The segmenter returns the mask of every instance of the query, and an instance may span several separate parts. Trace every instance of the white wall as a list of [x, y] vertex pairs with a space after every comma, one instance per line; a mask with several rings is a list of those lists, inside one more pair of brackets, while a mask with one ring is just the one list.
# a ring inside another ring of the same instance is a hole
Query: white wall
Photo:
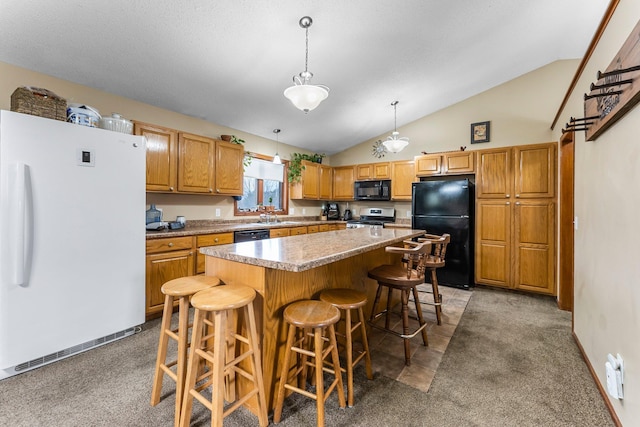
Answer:
[[[613, 408], [624, 426], [638, 425], [640, 418], [640, 241], [639, 225], [640, 201], [640, 108], [637, 104], [630, 112], [593, 142], [585, 142], [584, 131], [575, 134], [575, 214], [578, 218], [579, 227], [575, 232], [575, 262], [574, 331], [606, 391], [605, 361], [608, 353], [620, 353], [625, 361], [624, 401], [612, 400]], [[598, 70], [605, 71], [640, 18], [640, 2], [633, 0], [621, 0], [619, 5], [560, 118], [554, 134], [558, 139], [562, 125], [571, 117], [583, 117], [583, 95], [594, 80]]]

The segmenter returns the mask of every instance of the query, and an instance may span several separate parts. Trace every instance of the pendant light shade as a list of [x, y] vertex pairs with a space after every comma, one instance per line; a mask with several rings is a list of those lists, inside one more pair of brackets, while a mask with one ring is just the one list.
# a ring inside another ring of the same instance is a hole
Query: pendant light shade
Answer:
[[275, 164], [282, 164], [281, 158], [280, 157], [278, 153], [278, 144], [279, 146], [278, 134], [279, 134], [281, 130], [279, 129], [274, 129], [273, 132], [276, 136], [276, 151], [272, 161]]
[[324, 100], [328, 97], [329, 92], [329, 88], [323, 85], [313, 85], [309, 83], [313, 75], [308, 69], [308, 30], [313, 21], [310, 17], [306, 16], [299, 20], [299, 26], [305, 29], [306, 35], [305, 70], [299, 73], [299, 75], [293, 77], [294, 85], [287, 88], [284, 92], [284, 96], [290, 100], [295, 107], [307, 113], [317, 107]]
[[394, 107], [394, 130], [391, 135], [382, 143], [389, 152], [396, 153], [402, 151], [409, 143], [409, 139], [406, 137], [399, 137], [399, 132], [397, 132], [397, 121], [396, 108], [399, 101], [395, 101], [390, 104]]

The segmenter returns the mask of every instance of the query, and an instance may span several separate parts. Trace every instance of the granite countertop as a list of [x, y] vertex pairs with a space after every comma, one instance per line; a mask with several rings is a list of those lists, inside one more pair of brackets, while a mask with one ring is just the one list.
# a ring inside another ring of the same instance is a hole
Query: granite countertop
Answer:
[[[231, 232], [243, 230], [251, 230], [281, 228], [290, 228], [300, 226], [304, 226], [328, 224], [343, 224], [347, 221], [337, 220], [327, 220], [323, 221], [309, 218], [293, 219], [281, 218], [280, 222], [274, 223], [242, 222], [236, 221], [197, 220], [187, 221], [185, 228], [173, 230], [166, 229], [158, 231], [146, 231], [146, 239], [149, 240], [170, 237], [182, 237], [207, 234]], [[387, 225], [391, 227], [411, 228], [411, 224], [407, 222], [404, 223], [400, 220], [395, 223]]]
[[345, 221], [333, 220], [328, 221], [308, 220], [283, 220], [277, 223], [239, 222], [210, 221], [206, 220], [187, 221], [185, 228], [173, 230], [146, 231], [146, 240], [169, 237], [180, 237], [206, 234], [230, 232], [245, 230], [272, 229], [273, 228], [288, 228], [300, 226], [345, 223]]
[[200, 253], [206, 255], [247, 264], [288, 271], [299, 272], [311, 269], [376, 249], [398, 243], [406, 239], [424, 234], [423, 230], [418, 230], [394, 228], [356, 228], [286, 237], [200, 248]]

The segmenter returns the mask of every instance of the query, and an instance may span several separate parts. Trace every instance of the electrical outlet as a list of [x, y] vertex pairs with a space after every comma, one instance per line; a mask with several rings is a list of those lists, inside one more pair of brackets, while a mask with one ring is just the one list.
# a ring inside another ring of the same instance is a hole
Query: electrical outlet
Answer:
[[221, 216], [221, 212], [220, 208], [216, 208], [215, 211], [215, 215], [216, 217], [220, 217]]
[[291, 207], [289, 210], [289, 212], [291, 215], [295, 214], [295, 208]]

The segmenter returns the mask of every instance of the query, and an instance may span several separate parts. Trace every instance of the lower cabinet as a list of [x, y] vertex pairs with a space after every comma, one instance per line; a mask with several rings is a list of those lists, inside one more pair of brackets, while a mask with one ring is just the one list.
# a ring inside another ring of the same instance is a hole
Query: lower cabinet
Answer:
[[193, 237], [183, 237], [148, 240], [146, 244], [146, 294], [145, 313], [147, 319], [161, 316], [164, 304], [164, 296], [161, 291], [162, 285], [167, 281], [186, 276], [193, 275], [194, 271]]
[[225, 244], [229, 244], [234, 242], [234, 236], [232, 232], [226, 233], [218, 233], [214, 234], [200, 235], [196, 236], [196, 274], [203, 274], [205, 271], [205, 263], [206, 255], [204, 255], [199, 252], [199, 248], [203, 247], [220, 245]]
[[478, 201], [476, 212], [476, 283], [522, 290], [551, 295], [556, 293], [555, 248], [555, 201], [541, 199], [539, 200], [523, 200], [513, 203], [508, 201], [490, 200]]

